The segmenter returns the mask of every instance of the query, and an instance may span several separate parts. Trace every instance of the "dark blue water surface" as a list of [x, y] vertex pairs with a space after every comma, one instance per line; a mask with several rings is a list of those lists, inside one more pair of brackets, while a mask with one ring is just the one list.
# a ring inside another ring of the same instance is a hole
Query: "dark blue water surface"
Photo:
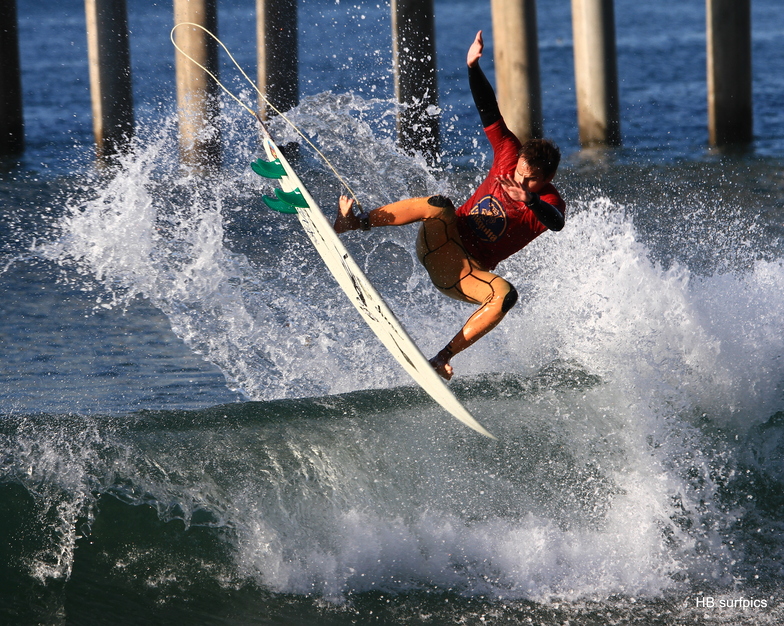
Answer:
[[[585, 152], [578, 147], [569, 0], [537, 3], [545, 130], [565, 153], [556, 182], [570, 206], [566, 229], [544, 235], [498, 269], [520, 292], [520, 302], [495, 331], [455, 359], [454, 392], [498, 440], [485, 440], [446, 415], [415, 387], [378, 343], [335, 286], [294, 217], [269, 212], [259, 198], [274, 189], [247, 167], [260, 151], [254, 119], [227, 97], [220, 112], [224, 167], [206, 179], [179, 166], [174, 86], [173, 11], [170, 2], [128, 1], [137, 132], [132, 150], [112, 170], [94, 167], [83, 2], [18, 2], [27, 151], [0, 171], [0, 624], [679, 624], [769, 625], [784, 623], [784, 112], [784, 13], [779, 0], [753, 0], [754, 142], [722, 152], [707, 147], [704, 2], [615, 2], [623, 147]], [[491, 158], [466, 86], [465, 53], [478, 28], [486, 31], [485, 71], [494, 80], [489, 1], [436, 0], [442, 161], [435, 167], [396, 148], [389, 2], [304, 0], [300, 2], [300, 104], [288, 116], [317, 144], [368, 207], [415, 195], [442, 193], [462, 202], [483, 175]], [[345, 235], [347, 246], [426, 354], [440, 349], [473, 310], [437, 294], [413, 255], [416, 227]], [[245, 69], [255, 76], [255, 2], [219, 0], [219, 35]], [[341, 188], [324, 164], [304, 145], [295, 161], [304, 181], [330, 217]], [[220, 76], [251, 106], [255, 96], [224, 57]], [[279, 117], [270, 126], [282, 143], [299, 139]]]
[[[707, 142], [707, 111], [704, 2], [693, 0], [671, 5], [618, 0], [615, 5], [622, 130], [625, 150], [646, 159], [703, 157]], [[85, 26], [82, 2], [65, 0], [54, 5], [20, 1], [18, 9], [28, 149], [24, 162], [35, 167], [61, 160], [90, 145], [91, 130]], [[327, 91], [339, 93], [351, 90], [367, 98], [392, 98], [394, 91], [391, 66], [391, 23], [388, 3], [303, 0], [299, 5], [300, 29], [300, 90], [303, 98]], [[470, 149], [470, 139], [479, 135], [465, 78], [464, 61], [467, 44], [479, 28], [492, 34], [489, 3], [476, 0], [436, 1], [437, 55], [445, 150], [460, 153]], [[545, 131], [569, 153], [578, 150], [569, 0], [551, 0], [537, 7], [538, 16]], [[174, 51], [168, 36], [174, 21], [170, 3], [139, 0], [128, 3], [137, 116], [143, 119], [171, 109], [174, 101]], [[754, 154], [775, 157], [782, 153], [784, 130], [780, 101], [784, 80], [784, 52], [779, 44], [784, 33], [780, 8], [774, 0], [758, 0], [752, 3], [753, 42]], [[255, 77], [255, 11], [253, 2], [219, 2], [219, 34], [242, 65]], [[488, 36], [484, 67], [492, 79], [492, 38]]]

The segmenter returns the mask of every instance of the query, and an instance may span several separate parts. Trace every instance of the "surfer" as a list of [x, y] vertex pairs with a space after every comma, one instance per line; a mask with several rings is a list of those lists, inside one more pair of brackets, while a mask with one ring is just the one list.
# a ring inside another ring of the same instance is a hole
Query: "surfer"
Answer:
[[559, 149], [549, 140], [535, 139], [522, 143], [507, 127], [501, 115], [493, 89], [479, 65], [484, 46], [481, 30], [467, 52], [469, 84], [485, 132], [493, 149], [493, 162], [488, 175], [468, 201], [457, 209], [449, 198], [439, 195], [398, 201], [359, 216], [354, 214], [354, 200], [341, 195], [338, 213], [334, 226], [336, 232], [422, 222], [416, 245], [417, 255], [437, 289], [451, 298], [479, 305], [461, 329], [430, 362], [442, 377], [448, 380], [454, 375], [450, 360], [496, 327], [518, 300], [517, 290], [507, 281], [493, 272], [498, 263], [520, 250], [546, 230], [561, 231], [565, 218], [565, 204], [552, 182], [560, 161]]

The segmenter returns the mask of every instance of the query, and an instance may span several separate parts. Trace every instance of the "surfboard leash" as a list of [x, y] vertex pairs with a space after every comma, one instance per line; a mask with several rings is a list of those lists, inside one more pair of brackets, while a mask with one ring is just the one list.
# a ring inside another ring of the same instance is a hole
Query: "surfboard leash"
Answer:
[[[259, 123], [263, 131], [269, 136], [269, 132], [264, 122], [258, 112], [252, 109], [222, 83], [216, 75], [184, 51], [175, 40], [175, 30], [182, 26], [191, 26], [200, 29], [215, 40], [226, 53], [237, 69], [271, 110], [281, 117], [306, 142], [323, 161], [332, 172], [354, 200], [356, 206], [360, 212], [360, 218], [364, 215], [360, 204], [352, 188], [323, 153], [304, 133], [301, 129], [282, 112], [272, 104], [251, 78], [247, 74], [224, 43], [213, 33], [202, 25], [191, 22], [182, 22], [175, 25], [170, 32], [170, 38], [177, 51], [196, 65], [211, 77], [221, 89], [254, 117]], [[266, 176], [253, 167], [254, 163], [251, 167], [257, 173], [262, 176]]]

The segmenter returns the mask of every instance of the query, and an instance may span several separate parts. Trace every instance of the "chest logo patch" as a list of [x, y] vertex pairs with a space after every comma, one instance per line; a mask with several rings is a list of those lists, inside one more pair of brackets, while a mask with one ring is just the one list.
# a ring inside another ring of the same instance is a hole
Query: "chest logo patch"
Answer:
[[468, 214], [469, 218], [469, 223], [473, 232], [478, 239], [485, 242], [494, 242], [503, 235], [506, 230], [508, 222], [506, 213], [498, 199], [491, 195], [487, 195], [482, 198], [470, 210]]

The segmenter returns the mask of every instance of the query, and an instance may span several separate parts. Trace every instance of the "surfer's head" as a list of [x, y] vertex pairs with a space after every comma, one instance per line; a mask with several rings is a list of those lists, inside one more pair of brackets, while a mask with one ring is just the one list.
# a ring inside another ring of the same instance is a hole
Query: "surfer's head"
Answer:
[[525, 142], [521, 147], [518, 153], [518, 161], [515, 173], [515, 178], [530, 181], [530, 187], [525, 187], [531, 191], [536, 192], [544, 185], [552, 181], [559, 165], [561, 156], [559, 148], [552, 141], [545, 139], [532, 139]]

